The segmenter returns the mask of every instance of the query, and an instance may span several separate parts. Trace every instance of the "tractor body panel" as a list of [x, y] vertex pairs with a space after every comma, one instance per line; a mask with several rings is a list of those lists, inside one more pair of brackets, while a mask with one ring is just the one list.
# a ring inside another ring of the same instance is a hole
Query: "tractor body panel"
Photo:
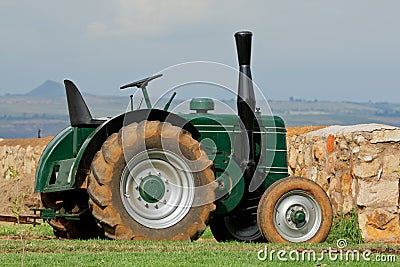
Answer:
[[[219, 114], [198, 114], [182, 114], [181, 116], [186, 119], [198, 129], [201, 135], [198, 140], [202, 143], [208, 154], [209, 158], [213, 160], [216, 169], [225, 169], [229, 160], [236, 155], [240, 154], [240, 150], [244, 144], [239, 143], [241, 133], [239, 123], [239, 119], [237, 115]], [[282, 118], [275, 116], [262, 116], [259, 120], [261, 124], [259, 128], [254, 130], [254, 135], [260, 135], [262, 144], [256, 148], [256, 156], [260, 157], [257, 168], [260, 171], [266, 174], [266, 180], [263, 184], [265, 190], [270, 185], [269, 179], [274, 181], [288, 176], [286, 137], [286, 129]], [[205, 139], [210, 139], [215, 143], [215, 147], [211, 147], [201, 141]]]
[[[214, 167], [216, 174], [216, 179], [220, 185], [217, 190], [216, 195], [218, 199], [216, 203], [217, 207], [216, 214], [225, 214], [235, 209], [241, 201], [246, 191], [246, 184], [243, 174], [243, 167], [237, 155], [241, 155], [241, 150], [245, 144], [241, 143], [241, 132], [239, 123], [239, 119], [238, 115], [205, 113], [183, 114], [182, 116], [186, 119], [198, 129], [201, 135], [199, 139], [208, 156], [214, 163]], [[280, 117], [274, 116], [262, 116], [258, 119], [260, 126], [252, 132], [259, 139], [253, 138], [259, 142], [256, 148], [256, 157], [258, 162], [256, 171], [258, 176], [262, 178], [262, 191], [277, 180], [284, 178], [288, 176], [286, 140], [286, 131], [284, 123]]]

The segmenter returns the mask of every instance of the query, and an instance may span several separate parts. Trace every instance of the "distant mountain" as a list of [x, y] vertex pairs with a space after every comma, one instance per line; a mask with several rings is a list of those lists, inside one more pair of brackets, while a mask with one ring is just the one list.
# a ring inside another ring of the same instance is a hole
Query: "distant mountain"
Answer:
[[47, 80], [42, 84], [24, 95], [24, 96], [33, 97], [48, 98], [61, 97], [65, 97], [65, 92], [64, 85], [58, 82]]

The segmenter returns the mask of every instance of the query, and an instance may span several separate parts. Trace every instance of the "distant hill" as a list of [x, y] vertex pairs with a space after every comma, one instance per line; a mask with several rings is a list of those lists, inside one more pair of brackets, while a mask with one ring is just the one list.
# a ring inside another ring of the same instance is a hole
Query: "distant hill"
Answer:
[[31, 97], [50, 98], [59, 97], [65, 97], [65, 92], [64, 85], [58, 82], [47, 80], [42, 84], [32, 90], [24, 95], [24, 96]]
[[[0, 96], [0, 138], [36, 137], [40, 128], [41, 136], [55, 135], [65, 127], [69, 125], [68, 111], [64, 87], [62, 83], [49, 80], [25, 94]], [[269, 100], [268, 104], [274, 115], [282, 116], [287, 126], [348, 125], [366, 123], [381, 123], [400, 127], [400, 103], [383, 103], [371, 102], [365, 103], [343, 102], [323, 101], [315, 100], [311, 101], [290, 99], [290, 101]], [[91, 112], [94, 117], [112, 117], [122, 113], [130, 107], [129, 93], [125, 96], [98, 96], [81, 92]], [[181, 104], [185, 100], [178, 97], [171, 103], [171, 109], [179, 107], [175, 112], [189, 113], [193, 111], [189, 111], [188, 102]], [[221, 102], [235, 109], [237, 100], [232, 99]], [[142, 102], [142, 97], [139, 93], [134, 100], [135, 110]], [[158, 108], [163, 108], [164, 103], [159, 103]], [[257, 104], [263, 106], [262, 102]], [[144, 108], [144, 103], [140, 106]]]

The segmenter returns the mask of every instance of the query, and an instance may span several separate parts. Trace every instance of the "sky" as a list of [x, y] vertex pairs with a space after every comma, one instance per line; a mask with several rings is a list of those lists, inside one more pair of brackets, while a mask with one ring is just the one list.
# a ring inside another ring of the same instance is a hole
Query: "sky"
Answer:
[[152, 0], [87, 0], [83, 1], [25, 0], [0, 0], [0, 95], [25, 93], [47, 80], [61, 82], [66, 78], [71, 79], [85, 92], [104, 95], [116, 95], [127, 94], [117, 89], [122, 85], [159, 72], [176, 64], [194, 61], [211, 61], [237, 68], [237, 59], [233, 35], [237, 30], [249, 30], [253, 32], [252, 65], [253, 80], [268, 99], [287, 100], [291, 97], [312, 100], [400, 102], [400, 1], [394, 0], [274, 0], [233, 1], [223, 0], [216, 1]]

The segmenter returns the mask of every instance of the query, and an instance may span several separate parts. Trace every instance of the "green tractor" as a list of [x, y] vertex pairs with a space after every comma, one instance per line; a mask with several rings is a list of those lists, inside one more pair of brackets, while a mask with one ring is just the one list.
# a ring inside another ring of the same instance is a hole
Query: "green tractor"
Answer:
[[93, 118], [77, 87], [69, 80], [64, 80], [71, 125], [58, 134], [48, 145], [43, 152], [36, 171], [35, 191], [40, 192], [43, 205], [40, 216], [53, 227], [56, 236], [62, 238], [82, 238], [105, 237], [116, 239], [143, 240], [195, 240], [200, 237], [208, 225], [217, 241], [274, 242], [323, 242], [328, 235], [332, 222], [332, 209], [330, 201], [323, 189], [311, 180], [300, 177], [288, 177], [285, 124], [280, 117], [261, 113], [257, 105], [250, 71], [251, 45], [252, 32], [242, 31], [235, 34], [239, 65], [239, 80], [236, 105], [237, 109], [234, 114], [217, 114], [213, 112], [215, 99], [207, 98], [193, 98], [190, 102], [190, 110], [183, 114], [169, 111], [175, 92], [163, 108], [158, 109], [153, 106], [147, 92], [149, 82], [163, 75], [160, 74], [125, 85], [121, 89], [135, 87], [142, 93], [147, 107], [134, 109], [131, 96], [131, 110], [113, 118], [97, 119]]

